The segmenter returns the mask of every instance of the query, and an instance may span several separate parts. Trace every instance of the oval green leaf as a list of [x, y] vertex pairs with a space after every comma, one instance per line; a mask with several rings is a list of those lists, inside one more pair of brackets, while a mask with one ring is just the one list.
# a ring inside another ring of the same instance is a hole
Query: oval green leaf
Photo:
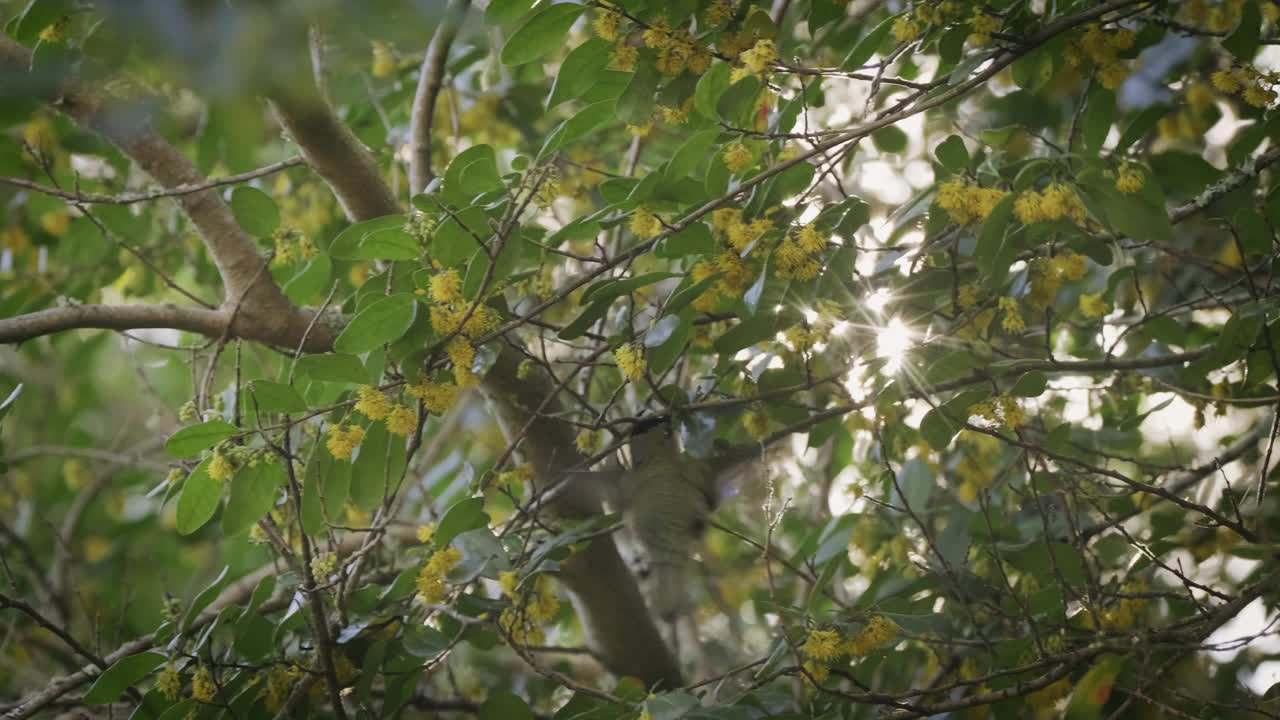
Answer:
[[417, 304], [412, 294], [405, 293], [391, 295], [376, 301], [360, 311], [334, 342], [334, 349], [343, 353], [356, 354], [367, 352], [397, 339], [405, 333], [413, 323]]
[[169, 437], [165, 444], [166, 450], [175, 457], [182, 458], [189, 458], [194, 457], [204, 450], [214, 446], [239, 432], [237, 427], [221, 419], [213, 419], [208, 421], [183, 428]]

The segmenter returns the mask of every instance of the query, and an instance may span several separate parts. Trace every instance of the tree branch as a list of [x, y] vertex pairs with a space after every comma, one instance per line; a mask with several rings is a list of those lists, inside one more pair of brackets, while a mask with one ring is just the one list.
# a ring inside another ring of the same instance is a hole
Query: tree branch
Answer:
[[420, 72], [419, 80], [412, 107], [410, 133], [410, 194], [421, 193], [434, 177], [431, 165], [431, 139], [435, 106], [442, 87], [450, 48], [469, 6], [469, 0], [452, 0], [428, 47]]

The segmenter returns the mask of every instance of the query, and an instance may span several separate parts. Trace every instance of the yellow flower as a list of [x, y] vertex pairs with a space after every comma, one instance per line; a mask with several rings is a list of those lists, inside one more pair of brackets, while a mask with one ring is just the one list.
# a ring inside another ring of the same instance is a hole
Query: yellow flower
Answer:
[[772, 255], [777, 273], [779, 278], [805, 281], [815, 279], [821, 272], [821, 265], [820, 261], [808, 254], [792, 238], [787, 238], [780, 243]]
[[866, 627], [856, 636], [845, 643], [844, 653], [855, 657], [863, 655], [896, 639], [900, 631], [899, 627], [894, 621], [883, 615], [875, 615], [870, 618]]
[[620, 346], [613, 351], [618, 366], [625, 378], [633, 382], [643, 379], [647, 365], [642, 349], [637, 343], [628, 343]]
[[1092, 319], [1100, 318], [1109, 313], [1111, 309], [1109, 304], [1105, 301], [1100, 293], [1093, 294], [1082, 294], [1079, 299], [1079, 307], [1082, 314], [1086, 317]]
[[1205, 108], [1212, 104], [1214, 100], [1214, 95], [1209, 86], [1202, 82], [1194, 82], [1188, 87], [1185, 94], [1188, 103], [1195, 108], [1200, 109]]
[[69, 230], [71, 218], [68, 212], [64, 209], [48, 211], [42, 214], [40, 221], [41, 227], [49, 234], [55, 236], [62, 236]]
[[654, 237], [662, 232], [662, 226], [657, 216], [648, 210], [642, 207], [636, 209], [633, 214], [630, 226], [631, 231], [638, 237], [643, 238], [649, 238]]
[[601, 449], [603, 441], [603, 432], [599, 430], [583, 429], [575, 436], [575, 445], [580, 453], [584, 455], [592, 455]]
[[23, 141], [34, 150], [47, 156], [57, 149], [57, 138], [52, 120], [44, 114], [38, 114], [24, 126], [22, 134]]
[[835, 658], [842, 654], [842, 645], [841, 638], [838, 632], [834, 630], [814, 630], [809, 633], [800, 650], [806, 657], [820, 661], [827, 661]]
[[534, 475], [532, 466], [527, 463], [524, 463], [502, 472], [497, 477], [495, 483], [497, 486], [511, 489], [524, 485], [533, 479]]
[[224, 482], [230, 479], [235, 471], [235, 467], [227, 457], [220, 451], [215, 450], [211, 461], [207, 468], [207, 472], [210, 478], [220, 482]]
[[278, 712], [286, 701], [296, 680], [302, 674], [296, 666], [273, 665], [267, 672], [262, 693], [265, 700], [265, 705], [270, 712]]
[[429, 413], [441, 414], [450, 408], [456, 400], [458, 387], [452, 384], [431, 382], [425, 376], [420, 376], [419, 383], [407, 386], [407, 392], [412, 396], [422, 402]]
[[768, 418], [762, 411], [752, 410], [746, 413], [743, 418], [743, 427], [749, 436], [758, 441], [762, 440], [768, 436]]
[[732, 18], [735, 10], [735, 3], [731, 0], [712, 0], [706, 8], [704, 17], [709, 25], [720, 25]]
[[380, 420], [386, 418], [392, 410], [393, 404], [386, 394], [377, 388], [369, 385], [364, 385], [357, 388], [357, 401], [354, 406], [354, 410], [373, 420]]
[[752, 164], [753, 156], [749, 148], [741, 141], [734, 141], [725, 146], [722, 156], [723, 161], [726, 167], [733, 173], [737, 173], [747, 169]]
[[26, 250], [30, 245], [30, 236], [23, 228], [17, 225], [11, 225], [0, 231], [0, 248], [8, 249], [16, 253]]
[[448, 590], [445, 577], [462, 560], [462, 551], [452, 546], [434, 552], [424, 564], [418, 575], [416, 584], [417, 590], [423, 601], [429, 604], [436, 604], [447, 598]]
[[41, 30], [38, 36], [41, 41], [48, 43], [60, 43], [64, 41], [66, 37], [66, 32], [71, 20], [70, 15], [63, 15]]
[[827, 241], [820, 231], [811, 225], [805, 225], [796, 235], [796, 243], [806, 252], [816, 254], [824, 250], [827, 245]]
[[1214, 88], [1226, 94], [1235, 94], [1241, 90], [1241, 85], [1235, 74], [1232, 70], [1219, 70], [1211, 74], [1211, 82]]
[[334, 458], [341, 460], [350, 460], [356, 449], [363, 440], [365, 432], [362, 427], [354, 425], [333, 425], [327, 433], [326, 446]]
[[313, 557], [310, 566], [313, 576], [322, 580], [329, 577], [336, 570], [337, 564], [337, 558], [335, 554], [331, 552], [325, 552]]
[[499, 574], [499, 581], [500, 587], [504, 595], [512, 600], [517, 600], [518, 596], [516, 590], [520, 580], [519, 572], [513, 571], [501, 571]]
[[891, 28], [891, 32], [894, 38], [898, 42], [906, 42], [914, 40], [920, 35], [921, 29], [919, 25], [911, 15], [902, 15], [896, 19]]
[[1054, 258], [1054, 266], [1059, 273], [1068, 280], [1075, 281], [1082, 279], [1088, 272], [1088, 259], [1083, 255], [1072, 253], [1059, 255]]
[[1246, 103], [1253, 107], [1264, 108], [1275, 102], [1278, 94], [1273, 90], [1264, 88], [1257, 83], [1253, 83], [1246, 88], [1242, 96]]
[[1103, 87], [1110, 89], [1115, 89], [1121, 86], [1126, 78], [1129, 76], [1129, 69], [1123, 62], [1115, 61], [1103, 65], [1099, 74], [1099, 79]]
[[195, 673], [192, 680], [191, 697], [197, 701], [203, 703], [209, 703], [213, 701], [217, 692], [217, 687], [214, 682], [212, 674], [207, 666], [201, 665]]
[[690, 113], [690, 107], [686, 105], [685, 107], [672, 107], [663, 105], [659, 107], [664, 122], [669, 124], [680, 125], [687, 123]]
[[1017, 333], [1024, 331], [1026, 327], [1025, 323], [1021, 315], [1016, 299], [1009, 297], [1002, 297], [999, 301], [999, 308], [1004, 314], [1002, 321], [1002, 327], [1006, 332]]
[[388, 77], [396, 71], [397, 65], [391, 45], [385, 41], [375, 40], [372, 44], [372, 53], [371, 72], [374, 77]]
[[638, 58], [638, 48], [623, 43], [614, 44], [609, 56], [609, 68], [615, 70], [626, 72], [630, 72], [635, 69]]
[[634, 137], [643, 138], [648, 136], [652, 130], [654, 125], [654, 121], [651, 117], [650, 119], [641, 124], [627, 124], [626, 127], [627, 132]]
[[963, 309], [969, 309], [976, 305], [979, 294], [978, 288], [973, 284], [965, 284], [958, 289], [958, 296], [957, 298], [959, 306]]
[[619, 36], [619, 28], [621, 17], [619, 13], [606, 9], [597, 10], [592, 26], [596, 35], [605, 40], [611, 42], [618, 40]]
[[824, 684], [829, 677], [830, 669], [827, 665], [812, 660], [808, 660], [803, 663], [803, 668], [807, 675], [805, 678], [806, 684]]
[[1001, 25], [1001, 20], [998, 16], [986, 14], [980, 10], [975, 10], [970, 20], [971, 33], [968, 38], [970, 42], [979, 45], [985, 45], [989, 43], [993, 34], [998, 31]]
[[467, 387], [474, 384], [477, 379], [473, 373], [472, 369], [476, 354], [475, 349], [471, 342], [461, 335], [455, 335], [446, 345], [445, 350], [452, 364], [456, 381], [460, 387]]
[[1016, 398], [1006, 395], [995, 398], [995, 403], [998, 408], [1001, 419], [1009, 428], [1016, 429], [1026, 424], [1026, 413]]
[[181, 691], [182, 685], [182, 680], [180, 675], [173, 663], [168, 663], [165, 668], [156, 675], [155, 684], [155, 689], [162, 695], [171, 700], [177, 700]]
[[431, 298], [438, 303], [447, 304], [457, 304], [464, 300], [462, 292], [462, 280], [459, 273], [456, 269], [446, 269], [431, 277], [429, 286]]
[[388, 432], [395, 435], [407, 436], [415, 430], [417, 426], [417, 413], [412, 409], [402, 405], [397, 404], [386, 418], [386, 424]]
[[415, 535], [418, 541], [423, 544], [430, 542], [436, 530], [436, 526], [435, 523], [425, 523], [419, 525], [415, 531]]
[[667, 47], [671, 41], [671, 32], [670, 25], [666, 18], [658, 18], [649, 28], [645, 30], [642, 37], [644, 42], [647, 47], [655, 49], [661, 49]]
[[1128, 194], [1139, 192], [1145, 184], [1145, 177], [1142, 171], [1133, 165], [1125, 164], [1119, 171], [1115, 185], [1118, 190], [1123, 193]]
[[739, 58], [750, 72], [761, 77], [765, 77], [779, 59], [773, 39], [761, 39], [756, 42], [752, 48], [741, 53]]

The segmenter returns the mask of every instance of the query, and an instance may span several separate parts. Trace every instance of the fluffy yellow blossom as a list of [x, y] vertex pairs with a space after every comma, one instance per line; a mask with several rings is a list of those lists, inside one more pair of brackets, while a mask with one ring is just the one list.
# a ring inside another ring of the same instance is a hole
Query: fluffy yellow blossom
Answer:
[[360, 413], [373, 420], [380, 420], [385, 418], [391, 413], [393, 404], [386, 394], [377, 388], [369, 385], [364, 385], [357, 388], [357, 401], [354, 406], [355, 411]]
[[684, 106], [678, 107], [667, 106], [663, 105], [658, 107], [664, 123], [675, 125], [682, 125], [688, 122], [691, 110], [691, 106], [687, 102]]
[[654, 237], [661, 233], [662, 229], [662, 225], [657, 216], [645, 208], [635, 208], [630, 225], [630, 229], [637, 237], [644, 238], [649, 238]]
[[715, 269], [722, 274], [720, 289], [728, 294], [737, 294], [746, 290], [755, 279], [755, 273], [747, 263], [735, 252], [726, 250], [715, 257]]
[[618, 366], [624, 377], [633, 382], [643, 379], [647, 365], [642, 348], [637, 343], [626, 343], [614, 349], [614, 355]]
[[619, 31], [621, 16], [620, 14], [611, 10], [602, 8], [596, 12], [592, 25], [594, 31], [597, 36], [609, 42], [613, 42], [619, 39], [620, 35]]
[[742, 224], [743, 211], [739, 208], [725, 207], [713, 211], [711, 215], [713, 229], [722, 233], [727, 233], [732, 227]]
[[731, 0], [711, 0], [705, 10], [704, 17], [709, 25], [720, 25], [732, 18], [735, 10], [735, 3]]
[[1025, 411], [1018, 400], [1014, 397], [1006, 395], [1002, 395], [994, 400], [996, 407], [998, 408], [1001, 419], [1005, 425], [1012, 429], [1016, 429], [1026, 424], [1026, 415]]
[[1210, 79], [1214, 88], [1221, 92], [1228, 94], [1234, 94], [1240, 91], [1242, 87], [1241, 83], [1234, 72], [1229, 69], [1215, 71], [1211, 74]]
[[203, 703], [210, 703], [215, 699], [217, 692], [217, 688], [210, 670], [206, 665], [200, 665], [193, 677], [191, 689], [191, 697], [197, 701]]
[[22, 227], [15, 225], [11, 225], [0, 231], [0, 248], [7, 249], [17, 253], [24, 251], [30, 246], [30, 236]]
[[433, 553], [424, 564], [418, 575], [416, 583], [417, 591], [423, 602], [430, 604], [436, 604], [442, 601], [447, 597], [448, 591], [446, 580], [447, 575], [462, 559], [462, 552], [455, 547], [450, 546]]
[[722, 153], [722, 158], [725, 165], [732, 173], [739, 173], [748, 168], [752, 164], [753, 156], [751, 151], [743, 141], [735, 141], [726, 145]]
[[1013, 333], [1019, 333], [1025, 330], [1026, 326], [1019, 309], [1017, 300], [1011, 297], [1001, 297], [998, 304], [1000, 310], [1003, 314], [1002, 321], [1002, 327], [1006, 332]]
[[812, 660], [806, 660], [803, 664], [803, 668], [806, 675], [805, 680], [808, 685], [825, 683], [829, 677], [830, 673], [830, 668], [826, 665], [820, 662]]
[[899, 626], [891, 619], [885, 616], [876, 614], [870, 618], [866, 627], [856, 636], [846, 641], [843, 653], [855, 657], [861, 656], [886, 644], [896, 639], [900, 632]]
[[67, 30], [70, 24], [71, 19], [71, 15], [62, 15], [53, 22], [41, 30], [38, 36], [40, 40], [46, 43], [62, 43], [66, 38]]
[[32, 118], [23, 128], [22, 135], [23, 140], [32, 150], [45, 155], [51, 155], [57, 148], [57, 137], [52, 119], [48, 116], [42, 113]]
[[779, 278], [805, 281], [815, 279], [821, 272], [821, 262], [807, 252], [792, 238], [788, 237], [781, 242], [775, 250], [772, 256], [777, 273]]
[[164, 669], [157, 673], [155, 681], [155, 689], [162, 695], [171, 700], [177, 700], [180, 694], [182, 686], [182, 680], [180, 675], [175, 666], [170, 662]]
[[1111, 309], [1109, 304], [1105, 301], [1100, 293], [1093, 294], [1082, 294], [1079, 299], [1079, 307], [1082, 314], [1086, 317], [1092, 319], [1100, 318], [1109, 313]]
[[1077, 281], [1085, 277], [1088, 272], [1088, 260], [1085, 256], [1074, 253], [1066, 253], [1054, 257], [1054, 266], [1059, 273], [1066, 279], [1072, 281]]
[[767, 218], [758, 218], [749, 222], [739, 222], [728, 229], [727, 238], [731, 247], [740, 252], [744, 251], [763, 236], [769, 230], [773, 228], [773, 222]]
[[1098, 76], [1101, 84], [1105, 88], [1114, 90], [1120, 87], [1130, 74], [1128, 66], [1122, 62], [1118, 61], [1113, 61], [1102, 66]]
[[418, 541], [423, 544], [429, 543], [436, 531], [436, 527], [435, 523], [425, 523], [419, 525], [415, 531], [415, 535]]
[[669, 22], [664, 16], [654, 21], [649, 28], [645, 30], [642, 36], [645, 46], [655, 49], [661, 49], [668, 46], [671, 41], [671, 27]]
[[743, 426], [748, 435], [759, 442], [768, 436], [768, 418], [762, 411], [756, 410], [751, 410], [746, 413], [743, 418]]
[[609, 68], [615, 70], [626, 72], [630, 72], [635, 69], [638, 58], [638, 48], [623, 43], [619, 43], [614, 45], [610, 52], [609, 59]]
[[993, 34], [1000, 29], [1001, 21], [998, 16], [988, 14], [976, 8], [970, 20], [971, 33], [968, 37], [969, 42], [979, 45], [985, 45], [990, 43]]
[[356, 449], [363, 440], [365, 432], [362, 427], [355, 425], [333, 425], [328, 432], [326, 440], [326, 447], [334, 458], [341, 460], [350, 460]]
[[603, 432], [599, 430], [583, 429], [575, 436], [575, 445], [579, 452], [585, 455], [592, 455], [600, 450], [603, 444]]
[[1084, 207], [1075, 191], [1065, 184], [1054, 182], [1040, 192], [1030, 191], [1022, 193], [1015, 202], [1014, 213], [1018, 220], [1025, 224], [1047, 221], [1053, 221], [1069, 218], [1078, 223], [1084, 223]]
[[210, 478], [220, 482], [224, 482], [230, 479], [234, 474], [235, 470], [235, 466], [226, 455], [219, 450], [215, 450], [211, 461], [207, 468], [207, 472]]
[[542, 574], [535, 577], [532, 583], [526, 583], [526, 592], [522, 594], [516, 592], [519, 579], [513, 573], [503, 573], [500, 577], [500, 583], [505, 595], [513, 601], [513, 605], [503, 610], [499, 618], [499, 624], [502, 629], [517, 645], [543, 644], [546, 635], [541, 625], [552, 619], [559, 612], [560, 602], [549, 576]]
[[1061, 285], [1061, 276], [1052, 260], [1044, 258], [1037, 258], [1031, 262], [1028, 273], [1030, 289], [1027, 299], [1030, 306], [1038, 310], [1043, 310], [1052, 304]]
[[290, 694], [295, 683], [301, 675], [301, 671], [294, 665], [284, 666], [276, 664], [267, 670], [262, 692], [267, 709], [271, 712], [278, 712], [285, 703]]
[[376, 40], [372, 44], [372, 59], [370, 72], [375, 77], [381, 78], [390, 76], [396, 71], [397, 65], [393, 50], [388, 42]]
[[456, 400], [458, 391], [458, 386], [447, 383], [439, 383], [428, 380], [425, 376], [421, 376], [418, 383], [407, 386], [407, 392], [412, 396], [422, 402], [427, 411], [436, 414], [441, 414], [450, 408]]
[[963, 309], [968, 309], [974, 307], [978, 301], [979, 293], [977, 286], [970, 283], [961, 286], [958, 290], [957, 295], [957, 299], [959, 306]]
[[436, 302], [446, 304], [455, 304], [463, 301], [462, 286], [462, 278], [457, 270], [451, 268], [442, 271], [431, 277], [430, 282], [430, 298]]
[[828, 661], [838, 657], [842, 654], [842, 643], [840, 635], [837, 630], [814, 630], [809, 633], [806, 640], [801, 647], [801, 652], [808, 658], [819, 661]]
[[456, 335], [446, 344], [445, 350], [451, 361], [456, 381], [460, 387], [467, 387], [474, 384], [477, 379], [472, 371], [476, 353], [475, 349], [471, 342], [461, 335]]
[[499, 585], [504, 595], [510, 599], [517, 601], [518, 597], [516, 590], [520, 580], [519, 572], [514, 571], [501, 571], [499, 574]]
[[533, 467], [527, 463], [524, 463], [499, 473], [495, 481], [496, 486], [509, 489], [513, 489], [524, 485], [532, 480], [534, 476]]
[[1139, 192], [1145, 184], [1145, 177], [1142, 171], [1134, 165], [1126, 164], [1119, 171], [1115, 185], [1120, 192], [1128, 194]]
[[313, 557], [310, 566], [313, 576], [322, 580], [330, 576], [337, 569], [337, 558], [335, 554], [331, 552], [324, 552]]
[[935, 203], [946, 211], [953, 221], [963, 225], [986, 218], [1000, 201], [1007, 195], [1006, 191], [969, 184], [960, 179], [951, 179], [939, 185]]
[[1266, 108], [1277, 100], [1277, 94], [1275, 90], [1264, 88], [1260, 85], [1255, 83], [1248, 86], [1243, 92], [1242, 97], [1248, 105], [1258, 108]]
[[906, 42], [914, 40], [921, 34], [921, 28], [919, 23], [910, 15], [902, 15], [896, 19], [891, 28], [891, 32], [894, 38], [898, 42]]
[[644, 138], [648, 136], [654, 127], [654, 120], [651, 118], [640, 124], [627, 124], [626, 127], [627, 132], [634, 137], [640, 138]]
[[386, 419], [386, 424], [388, 432], [395, 435], [407, 436], [415, 430], [417, 426], [417, 413], [411, 408], [397, 404], [389, 414]]
[[756, 42], [753, 47], [742, 52], [738, 57], [752, 74], [762, 77], [766, 76], [779, 59], [774, 41], [770, 39], [761, 39]]
[[795, 235], [796, 242], [799, 247], [806, 252], [815, 254], [823, 251], [827, 245], [827, 239], [821, 232], [811, 225], [806, 225], [799, 230]]

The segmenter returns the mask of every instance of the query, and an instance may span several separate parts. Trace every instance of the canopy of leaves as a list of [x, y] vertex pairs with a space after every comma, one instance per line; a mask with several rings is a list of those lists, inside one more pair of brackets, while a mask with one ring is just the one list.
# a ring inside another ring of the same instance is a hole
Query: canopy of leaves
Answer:
[[[675, 0], [426, 2], [164, 2], [0, 1], [0, 615], [0, 711], [13, 718], [59, 715], [144, 718], [413, 717], [439, 711], [488, 718], [1126, 718], [1274, 716], [1280, 534], [1277, 237], [1280, 226], [1280, 5], [1270, 0], [894, 0]], [[719, 507], [706, 519], [665, 485], [680, 469], [621, 500], [607, 488], [619, 468], [644, 467], [628, 440], [658, 422], [681, 463], [714, 468]], [[666, 567], [682, 567], [678, 603], [659, 595]]]

